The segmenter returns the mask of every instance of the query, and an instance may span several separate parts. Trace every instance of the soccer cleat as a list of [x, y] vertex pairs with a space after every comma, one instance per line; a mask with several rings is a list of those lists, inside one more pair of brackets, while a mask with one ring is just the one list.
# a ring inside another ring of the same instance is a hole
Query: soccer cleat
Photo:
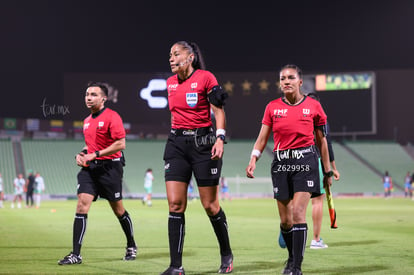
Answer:
[[282, 232], [280, 232], [279, 237], [279, 241], [278, 239], [279, 245], [280, 247], [284, 249], [285, 247], [286, 249], [286, 243], [282, 234]]
[[293, 270], [294, 269], [293, 264], [293, 259], [290, 259], [290, 258], [285, 262], [285, 266], [281, 274], [287, 275], [291, 274], [291, 273]]
[[171, 266], [169, 268], [159, 275], [185, 275], [185, 271], [184, 271], [183, 267], [176, 268]]
[[126, 253], [124, 257], [123, 256], [123, 260], [128, 261], [135, 260], [136, 258], [137, 252], [137, 248], [135, 247], [130, 247], [126, 248]]
[[328, 248], [328, 245], [324, 243], [322, 239], [318, 240], [320, 241], [312, 240], [311, 243], [310, 248], [313, 249], [323, 249]]
[[302, 273], [300, 269], [296, 268], [292, 270], [290, 274], [291, 275], [302, 275]]
[[72, 252], [71, 253], [65, 256], [62, 260], [58, 261], [58, 264], [61, 265], [82, 264], [82, 257], [79, 255], [77, 255]]
[[232, 273], [233, 269], [233, 255], [231, 254], [228, 256], [222, 256], [221, 259], [221, 265], [218, 271], [219, 274], [227, 274]]

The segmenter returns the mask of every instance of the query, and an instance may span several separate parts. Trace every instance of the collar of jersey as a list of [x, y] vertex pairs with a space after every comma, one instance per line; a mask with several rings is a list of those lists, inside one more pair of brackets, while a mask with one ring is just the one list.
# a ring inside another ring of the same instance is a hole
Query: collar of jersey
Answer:
[[195, 73], [196, 69], [194, 69], [192, 73], [186, 78], [182, 80], [182, 78], [181, 80], [178, 75], [177, 73], [177, 78], [180, 83], [181, 83], [187, 80], [188, 79]]
[[97, 112], [92, 114], [92, 116], [91, 114], [92, 118], [95, 118], [99, 116], [106, 108], [105, 106], [103, 109]]

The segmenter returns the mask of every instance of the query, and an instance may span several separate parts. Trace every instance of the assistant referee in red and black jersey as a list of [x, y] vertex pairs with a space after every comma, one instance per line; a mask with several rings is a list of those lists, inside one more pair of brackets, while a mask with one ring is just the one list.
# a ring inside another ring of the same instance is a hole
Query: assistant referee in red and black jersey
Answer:
[[257, 162], [266, 146], [269, 136], [273, 131], [274, 149], [274, 157], [271, 168], [274, 197], [276, 199], [279, 212], [281, 231], [288, 250], [288, 259], [282, 274], [302, 275], [301, 271], [307, 236], [306, 210], [312, 195], [320, 194], [319, 161], [315, 143], [319, 150], [324, 170], [323, 182], [325, 186], [331, 185], [333, 172], [331, 168], [326, 137], [326, 129], [327, 117], [322, 107], [318, 101], [304, 95], [300, 90], [303, 83], [302, 72], [296, 65], [289, 64], [281, 68], [279, 76], [280, 86], [283, 96], [268, 103], [263, 116], [261, 130], [256, 140], [246, 172], [247, 177], [253, 178]]
[[[167, 79], [168, 100], [171, 113], [171, 131], [166, 144], [164, 155], [166, 188], [169, 207], [168, 229], [170, 252], [170, 266], [161, 274], [166, 275], [184, 275], [182, 261], [185, 227], [185, 212], [187, 204], [187, 195], [188, 185], [193, 173], [198, 187], [201, 202], [211, 222], [220, 247], [221, 264], [217, 273], [231, 273], [233, 269], [233, 256], [230, 244], [226, 216], [219, 203], [218, 194], [218, 186], [222, 165], [222, 159], [225, 140], [225, 115], [223, 105], [227, 95], [218, 84], [214, 75], [205, 69], [199, 47], [195, 43], [183, 41], [178, 41], [171, 47], [169, 62], [174, 75]], [[216, 122], [216, 130], [214, 133], [211, 115], [211, 110], [214, 114]]]
[[91, 204], [99, 197], [107, 199], [114, 213], [117, 217], [126, 236], [126, 253], [123, 260], [135, 260], [137, 252], [137, 248], [133, 235], [133, 224], [130, 216], [123, 206], [122, 197], [122, 188], [123, 168], [125, 161], [121, 150], [125, 149], [125, 132], [122, 120], [118, 113], [104, 106], [108, 93], [105, 83], [93, 82], [88, 84], [85, 96], [85, 103], [91, 114], [84, 120], [83, 131], [85, 138], [85, 146], [81, 152], [75, 156], [76, 162], [78, 166], [82, 167], [77, 177], [78, 181], [78, 189], [77, 191], [78, 199], [73, 226], [73, 249], [69, 254], [59, 261], [59, 265], [79, 264], [83, 262], [80, 253], [81, 247], [86, 228], [88, 214]]

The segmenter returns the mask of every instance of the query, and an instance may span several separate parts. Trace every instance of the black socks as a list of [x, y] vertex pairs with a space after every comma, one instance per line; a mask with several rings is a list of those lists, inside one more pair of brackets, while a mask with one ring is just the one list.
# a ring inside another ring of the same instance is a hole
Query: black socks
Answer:
[[83, 238], [86, 231], [87, 221], [87, 214], [82, 214], [76, 213], [75, 216], [73, 226], [73, 250], [72, 252], [77, 255], [80, 255], [81, 246], [82, 244]]
[[182, 265], [182, 257], [184, 240], [185, 232], [185, 218], [184, 213], [179, 213], [171, 212], [169, 213], [168, 226], [169, 245], [170, 251], [170, 261], [171, 259], [170, 265], [179, 269]]
[[127, 247], [136, 247], [136, 245], [134, 239], [134, 233], [132, 221], [127, 211], [125, 211], [123, 215], [120, 217], [118, 217], [119, 221], [124, 232], [127, 240]]
[[218, 213], [214, 216], [209, 216], [212, 225], [218, 241], [219, 242], [220, 250], [220, 254], [223, 256], [227, 256], [232, 254], [229, 238], [227, 221], [226, 220], [226, 216], [223, 210], [221, 208]]

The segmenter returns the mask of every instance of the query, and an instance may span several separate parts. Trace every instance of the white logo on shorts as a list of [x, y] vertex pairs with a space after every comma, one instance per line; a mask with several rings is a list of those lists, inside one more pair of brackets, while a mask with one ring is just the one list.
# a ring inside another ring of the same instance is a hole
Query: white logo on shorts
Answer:
[[211, 174], [213, 175], [217, 174], [218, 170], [217, 168], [211, 168]]
[[115, 198], [119, 198], [120, 197], [120, 193], [118, 192], [114, 194], [115, 196]]
[[278, 191], [278, 187], [276, 187], [273, 189], [274, 193], [278, 193], [279, 189]]
[[314, 186], [314, 182], [312, 180], [308, 180], [307, 183], [308, 187], [313, 187]]

